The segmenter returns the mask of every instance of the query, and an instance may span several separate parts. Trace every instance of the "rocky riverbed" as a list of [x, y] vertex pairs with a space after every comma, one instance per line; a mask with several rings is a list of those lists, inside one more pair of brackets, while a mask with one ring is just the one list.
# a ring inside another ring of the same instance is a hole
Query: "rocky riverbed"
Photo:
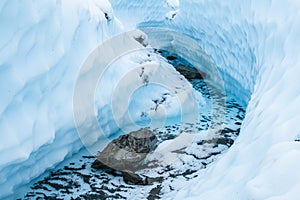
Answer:
[[[244, 118], [245, 110], [234, 98], [226, 97], [218, 92], [210, 91], [205, 81], [205, 74], [198, 73], [194, 68], [187, 68], [187, 63], [183, 61], [175, 55], [172, 55], [167, 52], [157, 51], [163, 56], [192, 84], [195, 89], [202, 93], [208, 102], [214, 101], [220, 111], [215, 113], [207, 112], [200, 115], [198, 122], [188, 123], [176, 123], [160, 128], [149, 128], [140, 130], [145, 137], [149, 139], [146, 146], [139, 145], [138, 142], [145, 143], [145, 141], [135, 139], [140, 137], [138, 132], [120, 136], [109, 144], [98, 156], [99, 160], [92, 156], [86, 151], [79, 159], [73, 159], [67, 164], [53, 171], [47, 176], [35, 182], [24, 197], [24, 199], [158, 199], [162, 198], [167, 194], [175, 190], [180, 190], [184, 183], [198, 176], [200, 170], [208, 167], [225, 151], [233, 144], [240, 131], [240, 127]], [[217, 127], [210, 126], [215, 115], [224, 115], [225, 119], [222, 125]], [[117, 151], [118, 154], [120, 163], [115, 160]], [[126, 163], [126, 161], [131, 159], [131, 163]], [[120, 149], [126, 150], [124, 154]], [[128, 159], [122, 160], [126, 155]], [[127, 168], [129, 164], [131, 168]], [[125, 166], [119, 163], [126, 164]]]

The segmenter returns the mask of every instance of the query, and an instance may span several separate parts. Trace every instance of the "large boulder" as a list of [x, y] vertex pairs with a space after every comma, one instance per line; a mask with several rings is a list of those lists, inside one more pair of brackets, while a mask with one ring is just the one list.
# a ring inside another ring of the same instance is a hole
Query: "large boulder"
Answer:
[[147, 156], [147, 154], [154, 150], [157, 146], [157, 139], [153, 132], [145, 128], [137, 131], [134, 131], [128, 134], [119, 136], [118, 138], [109, 143], [103, 151], [97, 156], [97, 160], [93, 163], [92, 167], [97, 169], [106, 168], [110, 168], [122, 171], [131, 171], [133, 172], [139, 168], [143, 159]]

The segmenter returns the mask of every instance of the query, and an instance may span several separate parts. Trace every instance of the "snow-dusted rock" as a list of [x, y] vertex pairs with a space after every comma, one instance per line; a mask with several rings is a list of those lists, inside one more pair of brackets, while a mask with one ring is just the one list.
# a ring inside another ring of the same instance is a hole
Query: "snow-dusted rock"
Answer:
[[100, 152], [92, 166], [94, 168], [99, 169], [107, 167], [123, 171], [129, 171], [133, 172], [140, 167], [141, 163], [146, 156], [157, 147], [157, 139], [153, 132], [147, 129], [142, 129], [137, 131], [136, 131], [123, 135], [119, 136], [119, 137], [108, 144], [103, 151]]

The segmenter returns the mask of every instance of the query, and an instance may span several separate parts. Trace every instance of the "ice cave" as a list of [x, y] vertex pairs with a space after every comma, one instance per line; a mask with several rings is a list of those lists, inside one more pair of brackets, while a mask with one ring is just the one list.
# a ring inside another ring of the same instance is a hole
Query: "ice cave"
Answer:
[[210, 0], [56, 0], [34, 1], [2, 0], [0, 4], [0, 159], [0, 199], [166, 199], [294, 200], [298, 200], [300, 188], [300, 37], [300, 3], [296, 0], [281, 1], [277, 0], [214, 1]]

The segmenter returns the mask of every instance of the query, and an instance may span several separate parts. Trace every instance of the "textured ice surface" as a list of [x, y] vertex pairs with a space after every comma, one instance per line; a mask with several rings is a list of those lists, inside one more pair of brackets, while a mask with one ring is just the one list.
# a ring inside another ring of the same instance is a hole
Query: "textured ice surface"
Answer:
[[[135, 0], [128, 2], [111, 0], [117, 16], [126, 16], [125, 27], [131, 27], [133, 22], [141, 27], [153, 26], [166, 27], [176, 30], [195, 38], [212, 58], [223, 73], [228, 92], [234, 92], [238, 98], [248, 101], [252, 92], [245, 120], [242, 125], [241, 134], [231, 149], [212, 167], [203, 172], [183, 190], [170, 194], [170, 200], [175, 196], [179, 199], [221, 199], [225, 197], [229, 199], [297, 199], [297, 193], [300, 189], [300, 177], [298, 172], [300, 160], [299, 158], [300, 146], [295, 140], [300, 130], [299, 126], [300, 114], [300, 89], [297, 79], [297, 75], [300, 71], [299, 50], [300, 41], [298, 36], [300, 32], [299, 3], [295, 1], [284, 2], [280, 1], [246, 1], [240, 2], [190, 1], [180, 1], [179, 12], [174, 20], [169, 21], [163, 19], [166, 8], [160, 0], [156, 5], [161, 4], [161, 9], [146, 2], [137, 4]], [[131, 11], [135, 9], [139, 11], [132, 21], [125, 11], [127, 5]], [[241, 87], [236, 83], [232, 80], [239, 82]]]
[[227, 92], [232, 93], [249, 105], [239, 138], [229, 151], [210, 168], [204, 171], [182, 190], [171, 193], [169, 198], [186, 199], [264, 199], [297, 199], [300, 188], [299, 160], [300, 148], [299, 140], [300, 102], [300, 89], [299, 84], [300, 62], [299, 58], [300, 46], [299, 36], [300, 30], [300, 6], [297, 0], [283, 1], [278, 0], [226, 1], [200, 1], [196, 0], [184, 1], [170, 1], [110, 0], [115, 14], [121, 21], [122, 25], [117, 21], [107, 0], [71, 1], [29, 1], [23, 2], [6, 0], [0, 2], [0, 90], [1, 94], [0, 103], [0, 197], [13, 193], [13, 188], [26, 183], [80, 148], [81, 144], [75, 131], [72, 117], [72, 90], [78, 69], [91, 50], [104, 40], [121, 31], [121, 26], [128, 30], [137, 27], [167, 27], [194, 38], [212, 58], [223, 75]]
[[[44, 172], [48, 168], [60, 162], [68, 155], [79, 150], [82, 146], [74, 127], [72, 108], [72, 95], [77, 72], [86, 57], [99, 43], [120, 31], [119, 22], [114, 18], [112, 10], [108, 1], [78, 1], [55, 1], [49, 0], [41, 2], [27, 1], [22, 2], [9, 0], [0, 2], [0, 78], [1, 82], [0, 87], [1, 94], [0, 103], [0, 186], [0, 197], [12, 193], [13, 187], [25, 183]], [[105, 16], [109, 17], [108, 21]]]

